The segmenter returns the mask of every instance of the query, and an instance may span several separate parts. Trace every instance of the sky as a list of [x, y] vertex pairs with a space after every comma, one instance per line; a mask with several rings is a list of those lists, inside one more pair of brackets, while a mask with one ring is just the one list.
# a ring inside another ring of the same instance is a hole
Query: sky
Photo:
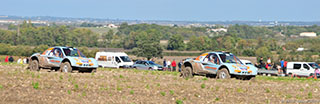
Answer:
[[50, 16], [61, 17], [88, 18], [118, 19], [137, 20], [161, 20], [184, 21], [260, 21], [258, 20], [267, 21], [320, 21], [320, 0], [2, 0], [0, 4], [0, 15], [29, 16]]

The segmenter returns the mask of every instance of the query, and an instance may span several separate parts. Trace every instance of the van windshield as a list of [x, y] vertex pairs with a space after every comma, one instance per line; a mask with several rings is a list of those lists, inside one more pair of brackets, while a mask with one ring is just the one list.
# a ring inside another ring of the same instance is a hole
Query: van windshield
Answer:
[[310, 66], [314, 68], [320, 68], [320, 66], [318, 64], [314, 63], [309, 63]]
[[127, 56], [120, 56], [121, 60], [124, 62], [131, 62], [131, 59]]

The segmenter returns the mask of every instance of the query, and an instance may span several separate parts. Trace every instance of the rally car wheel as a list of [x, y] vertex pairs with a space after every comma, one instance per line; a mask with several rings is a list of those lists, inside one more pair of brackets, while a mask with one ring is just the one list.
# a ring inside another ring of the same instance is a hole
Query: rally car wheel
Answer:
[[96, 70], [98, 69], [94, 68], [89, 71], [92, 73], [96, 73]]
[[181, 72], [181, 76], [184, 78], [192, 78], [193, 76], [192, 70], [191, 67], [186, 67], [184, 68], [183, 68]]
[[217, 74], [217, 78], [220, 79], [226, 79], [230, 78], [230, 75], [227, 69], [226, 68], [222, 68], [224, 69], [218, 70]]
[[71, 72], [72, 72], [72, 68], [69, 62], [65, 62], [61, 64], [60, 68], [61, 72], [66, 72], [64, 73]]
[[30, 65], [30, 69], [34, 71], [39, 71], [39, 65], [37, 60], [32, 60], [31, 64]]

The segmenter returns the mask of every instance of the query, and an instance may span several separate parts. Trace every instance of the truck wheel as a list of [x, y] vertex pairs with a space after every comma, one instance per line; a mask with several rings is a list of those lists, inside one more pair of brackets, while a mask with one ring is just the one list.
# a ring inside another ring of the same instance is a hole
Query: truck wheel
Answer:
[[64, 73], [71, 72], [72, 72], [72, 68], [69, 62], [65, 62], [61, 64], [60, 68], [61, 72], [66, 72]]
[[30, 69], [34, 71], [39, 71], [40, 70], [39, 65], [37, 60], [32, 60], [32, 61], [30, 65]]
[[247, 80], [254, 80], [255, 78], [255, 76], [250, 76], [245, 78]]
[[96, 73], [96, 68], [92, 68], [94, 69], [90, 69], [91, 74], [92, 73]]
[[230, 78], [230, 75], [227, 69], [226, 68], [222, 68], [224, 69], [218, 70], [217, 74], [217, 78], [220, 79], [226, 79]]
[[181, 76], [184, 78], [192, 78], [193, 77], [193, 73], [191, 67], [186, 67], [184, 68], [183, 68], [181, 72]]

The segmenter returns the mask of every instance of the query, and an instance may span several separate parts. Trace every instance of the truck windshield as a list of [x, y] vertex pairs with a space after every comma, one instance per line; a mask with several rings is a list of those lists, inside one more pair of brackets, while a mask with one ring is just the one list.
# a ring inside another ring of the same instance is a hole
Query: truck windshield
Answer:
[[63, 48], [63, 50], [66, 56], [77, 57], [85, 57], [85, 55], [84, 55], [78, 50], [74, 48]]
[[231, 54], [219, 54], [220, 57], [223, 63], [232, 63], [243, 64], [241, 62], [235, 55]]
[[131, 62], [131, 59], [127, 56], [120, 56], [121, 60], [124, 62]]

